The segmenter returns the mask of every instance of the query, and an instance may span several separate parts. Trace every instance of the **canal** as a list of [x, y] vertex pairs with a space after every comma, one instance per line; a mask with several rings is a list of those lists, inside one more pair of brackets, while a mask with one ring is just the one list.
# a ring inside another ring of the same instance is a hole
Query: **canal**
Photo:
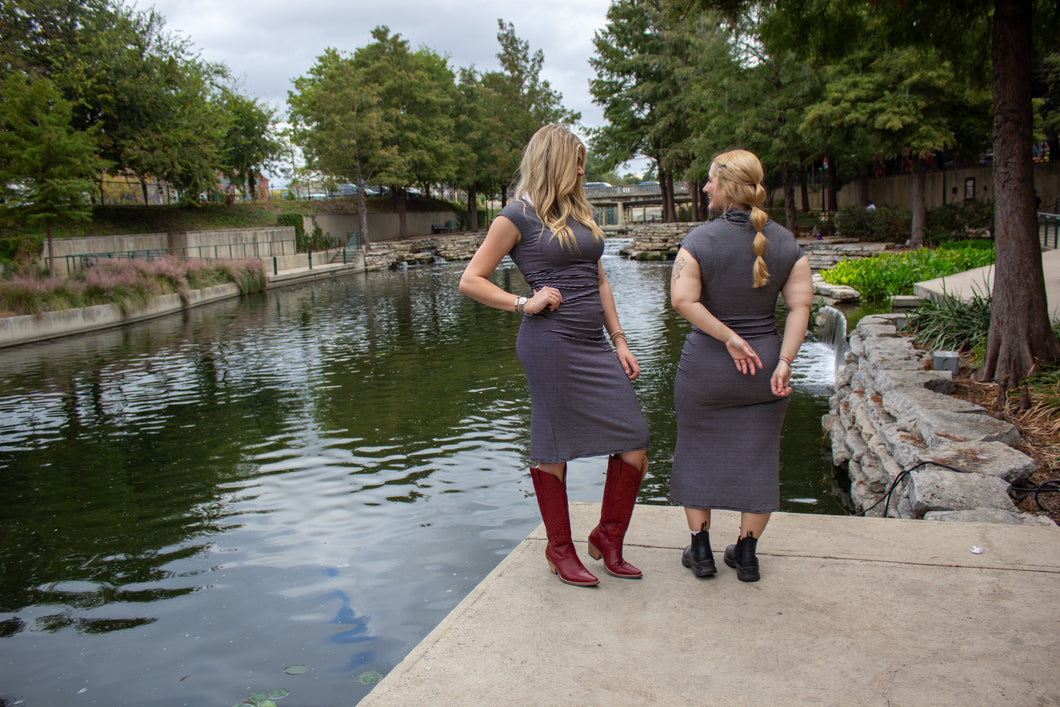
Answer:
[[[211, 305], [137, 325], [0, 351], [0, 473], [6, 491], [0, 517], [0, 705], [233, 705], [254, 695], [289, 693], [290, 705], [354, 705], [540, 522], [526, 466], [530, 404], [514, 349], [519, 317], [480, 306], [456, 291], [462, 262], [347, 276]], [[687, 325], [668, 306], [669, 263], [636, 263], [604, 255], [624, 329], [644, 372], [635, 385], [652, 430], [651, 469], [639, 501], [665, 505], [675, 429], [671, 387]], [[782, 511], [841, 514], [821, 426], [834, 374], [834, 352], [824, 344], [806, 343], [796, 363], [793, 395], [782, 438]], [[600, 501], [604, 462], [598, 459], [570, 463], [569, 492], [574, 501]], [[495, 276], [499, 285], [518, 291], [523, 280], [507, 259]]]

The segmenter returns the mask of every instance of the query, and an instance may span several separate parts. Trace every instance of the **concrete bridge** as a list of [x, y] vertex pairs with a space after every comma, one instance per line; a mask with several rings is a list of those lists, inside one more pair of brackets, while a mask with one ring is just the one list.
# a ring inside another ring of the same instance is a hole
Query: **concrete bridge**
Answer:
[[[661, 219], [658, 210], [662, 205], [662, 191], [659, 183], [643, 183], [635, 185], [601, 186], [585, 186], [585, 193], [590, 203], [594, 208], [597, 222], [608, 232], [624, 230], [629, 223], [642, 223]], [[688, 182], [674, 182], [675, 208], [691, 203], [694, 185]]]

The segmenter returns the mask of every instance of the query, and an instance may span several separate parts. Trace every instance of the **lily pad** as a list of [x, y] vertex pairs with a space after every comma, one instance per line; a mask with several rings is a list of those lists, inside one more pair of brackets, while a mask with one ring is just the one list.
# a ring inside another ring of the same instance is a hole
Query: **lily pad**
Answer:
[[297, 675], [305, 673], [308, 669], [306, 665], [296, 664], [294, 665], [290, 665], [284, 668], [284, 672], [290, 675]]
[[360, 675], [359, 680], [362, 684], [369, 685], [373, 685], [379, 682], [383, 679], [383, 675], [375, 671], [366, 671]]

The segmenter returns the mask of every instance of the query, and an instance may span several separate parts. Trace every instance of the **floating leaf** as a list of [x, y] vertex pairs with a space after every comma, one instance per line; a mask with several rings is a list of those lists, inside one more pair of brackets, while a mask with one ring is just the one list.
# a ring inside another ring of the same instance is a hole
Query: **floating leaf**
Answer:
[[278, 700], [290, 695], [290, 691], [286, 688], [282, 688], [273, 691], [268, 694], [268, 698], [272, 700]]
[[378, 683], [383, 679], [383, 675], [375, 671], [366, 671], [360, 675], [359, 679], [362, 684], [371, 685]]
[[305, 673], [308, 669], [306, 665], [296, 664], [295, 665], [291, 665], [284, 668], [284, 672], [290, 675], [297, 675]]

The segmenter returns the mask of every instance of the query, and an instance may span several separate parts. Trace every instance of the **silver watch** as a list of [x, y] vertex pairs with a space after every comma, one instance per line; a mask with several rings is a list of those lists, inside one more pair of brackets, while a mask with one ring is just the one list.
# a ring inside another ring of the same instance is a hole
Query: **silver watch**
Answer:
[[524, 305], [528, 302], [528, 298], [524, 296], [519, 296], [517, 299], [516, 308], [518, 313], [524, 314]]

